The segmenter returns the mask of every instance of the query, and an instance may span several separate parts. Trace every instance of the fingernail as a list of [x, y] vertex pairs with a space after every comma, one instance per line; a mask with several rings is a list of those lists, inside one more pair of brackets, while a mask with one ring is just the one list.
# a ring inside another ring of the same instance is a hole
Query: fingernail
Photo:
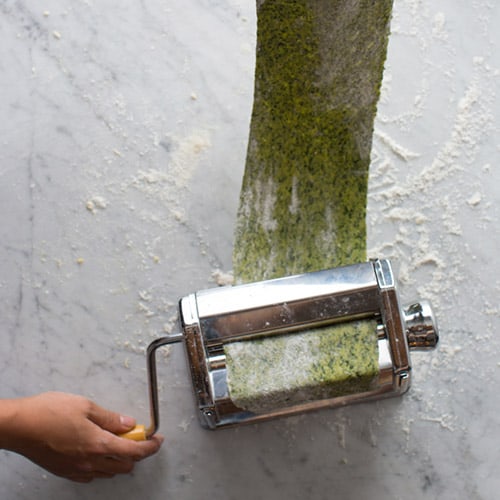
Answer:
[[134, 426], [135, 424], [135, 419], [132, 417], [124, 415], [120, 415], [120, 423], [125, 427], [129, 428]]

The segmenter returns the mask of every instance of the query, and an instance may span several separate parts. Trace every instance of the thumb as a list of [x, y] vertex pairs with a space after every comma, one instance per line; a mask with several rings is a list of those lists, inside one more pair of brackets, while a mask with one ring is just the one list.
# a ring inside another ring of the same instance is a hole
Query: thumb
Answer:
[[125, 432], [135, 426], [135, 419], [132, 417], [124, 415], [105, 409], [94, 403], [92, 403], [88, 416], [89, 420], [104, 429], [115, 434]]

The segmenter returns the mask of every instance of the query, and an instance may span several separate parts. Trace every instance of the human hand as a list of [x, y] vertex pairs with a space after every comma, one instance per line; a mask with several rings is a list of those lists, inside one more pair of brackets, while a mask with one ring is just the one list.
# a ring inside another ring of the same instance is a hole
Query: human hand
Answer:
[[3, 447], [22, 455], [54, 474], [78, 482], [89, 482], [96, 478], [107, 478], [122, 473], [129, 473], [133, 470], [135, 463], [157, 452], [162, 444], [163, 438], [157, 435], [146, 441], [139, 442], [121, 438], [116, 434], [125, 433], [135, 426], [135, 420], [104, 409], [84, 397], [65, 393], [49, 392], [31, 397], [13, 400], [9, 400], [11, 417], [7, 428], [8, 438]]

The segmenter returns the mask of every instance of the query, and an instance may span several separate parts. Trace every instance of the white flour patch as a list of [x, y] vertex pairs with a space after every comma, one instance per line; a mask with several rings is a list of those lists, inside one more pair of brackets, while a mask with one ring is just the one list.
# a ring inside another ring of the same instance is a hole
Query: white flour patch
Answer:
[[86, 207], [88, 211], [92, 213], [96, 213], [99, 210], [103, 210], [108, 206], [108, 202], [104, 197], [96, 195], [96, 196], [91, 197], [86, 203]]

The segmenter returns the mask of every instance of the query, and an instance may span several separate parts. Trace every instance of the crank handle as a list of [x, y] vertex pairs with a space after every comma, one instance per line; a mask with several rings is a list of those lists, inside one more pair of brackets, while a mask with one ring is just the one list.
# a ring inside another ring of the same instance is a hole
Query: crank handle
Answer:
[[148, 383], [150, 410], [150, 423], [149, 427], [139, 424], [129, 431], [118, 436], [120, 437], [136, 441], [143, 441], [151, 438], [157, 432], [159, 425], [159, 415], [158, 392], [156, 360], [155, 354], [157, 349], [162, 346], [182, 341], [183, 337], [183, 333], [178, 333], [158, 338], [150, 343], [147, 349], [147, 361]]

